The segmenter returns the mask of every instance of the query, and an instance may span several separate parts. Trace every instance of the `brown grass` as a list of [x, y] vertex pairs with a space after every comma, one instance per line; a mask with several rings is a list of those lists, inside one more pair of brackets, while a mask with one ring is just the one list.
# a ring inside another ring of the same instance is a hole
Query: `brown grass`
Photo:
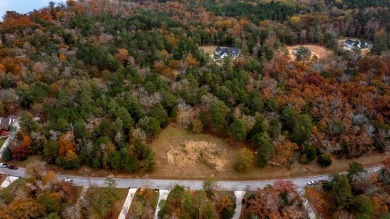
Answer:
[[204, 50], [204, 52], [210, 55], [213, 55], [215, 53], [215, 49], [219, 46], [200, 46], [199, 49]]
[[1, 174], [0, 175], [0, 186], [6, 178], [8, 176]]
[[292, 50], [301, 46], [302, 46], [306, 47], [310, 49], [312, 53], [312, 57], [317, 56], [318, 60], [319, 59], [325, 58], [331, 54], [331, 51], [322, 46], [317, 45], [303, 44], [304, 45], [287, 46], [287, 49], [289, 53], [289, 56], [291, 60], [295, 60], [295, 55], [292, 54]]
[[37, 162], [37, 161], [42, 162], [43, 162], [42, 156], [40, 155], [30, 155], [26, 160], [20, 161], [13, 160], [8, 163], [11, 164], [21, 167], [26, 167], [30, 164]]

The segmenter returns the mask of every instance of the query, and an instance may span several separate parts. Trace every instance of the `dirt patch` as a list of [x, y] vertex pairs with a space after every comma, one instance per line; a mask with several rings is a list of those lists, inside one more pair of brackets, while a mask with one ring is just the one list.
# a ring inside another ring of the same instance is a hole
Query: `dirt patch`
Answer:
[[156, 154], [157, 170], [149, 175], [152, 178], [157, 177], [175, 177], [180, 176], [184, 178], [189, 177], [202, 177], [214, 175], [215, 176], [225, 176], [233, 170], [233, 163], [235, 159], [236, 149], [235, 147], [230, 145], [222, 139], [206, 134], [194, 134], [178, 126], [169, 125], [150, 146]]
[[228, 151], [224, 146], [219, 146], [215, 144], [204, 141], [187, 141], [168, 151], [167, 155], [167, 159], [170, 164], [174, 164], [181, 167], [188, 166], [193, 166], [203, 164], [214, 170], [220, 171], [226, 168], [229, 162], [225, 158], [229, 156]]
[[332, 52], [324, 47], [323, 46], [315, 45], [310, 45], [302, 44], [304, 45], [287, 46], [288, 52], [289, 52], [289, 56], [291, 60], [295, 60], [296, 58], [294, 54], [292, 53], [293, 49], [298, 48], [301, 46], [305, 47], [311, 50], [312, 54], [312, 58], [316, 56], [319, 59], [325, 58], [331, 54]]

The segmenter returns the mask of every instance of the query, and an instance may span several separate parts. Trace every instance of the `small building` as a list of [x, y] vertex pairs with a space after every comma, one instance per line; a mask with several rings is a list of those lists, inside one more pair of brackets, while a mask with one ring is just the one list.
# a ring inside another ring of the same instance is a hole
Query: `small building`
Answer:
[[215, 49], [215, 53], [214, 56], [221, 58], [225, 58], [230, 55], [233, 58], [237, 58], [239, 55], [240, 54], [240, 50], [238, 48], [234, 47], [228, 47], [220, 48], [222, 47], [218, 47]]
[[17, 117], [13, 115], [10, 116], [6, 118], [0, 117], [0, 130], [9, 130], [9, 126], [10, 126], [16, 121]]

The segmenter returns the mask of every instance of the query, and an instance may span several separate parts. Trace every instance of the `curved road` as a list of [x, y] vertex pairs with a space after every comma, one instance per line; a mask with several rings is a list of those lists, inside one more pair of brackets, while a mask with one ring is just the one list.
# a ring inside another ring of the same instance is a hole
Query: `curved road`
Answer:
[[[203, 180], [174, 180], [152, 179], [117, 178], [114, 178], [117, 184], [116, 188], [152, 188], [170, 190], [176, 185], [181, 185], [192, 190], [203, 190]], [[277, 180], [262, 180], [258, 181], [216, 181], [218, 190], [227, 191], [254, 191], [258, 188], [260, 188], [272, 183]], [[74, 180], [74, 184], [78, 186], [104, 186], [105, 180], [107, 178], [99, 177], [88, 177], [58, 174], [57, 178], [61, 180], [69, 178]], [[319, 175], [317, 176], [313, 176], [297, 178], [287, 178], [283, 180], [292, 181], [297, 187], [298, 191], [302, 191], [309, 181], [325, 180], [329, 178], [329, 175]], [[20, 168], [17, 170], [12, 170], [5, 168], [0, 168], [0, 174], [25, 177], [25, 168]], [[366, 170], [370, 172], [377, 171], [382, 167], [377, 165], [377, 167], [367, 168]]]

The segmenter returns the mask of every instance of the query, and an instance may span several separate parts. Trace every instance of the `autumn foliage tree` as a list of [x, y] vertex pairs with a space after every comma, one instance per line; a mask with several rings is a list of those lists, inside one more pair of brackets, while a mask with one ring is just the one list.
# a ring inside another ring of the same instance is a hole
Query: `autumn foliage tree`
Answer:
[[281, 181], [276, 181], [272, 186], [270, 185], [262, 189], [259, 188], [253, 195], [250, 195], [244, 208], [243, 212], [246, 217], [251, 216], [256, 216], [260, 218], [282, 218], [283, 215], [288, 215], [292, 218], [301, 218], [305, 217], [306, 213], [302, 205], [302, 201], [294, 186], [291, 182]]
[[11, 149], [12, 158], [18, 160], [22, 160], [26, 159], [29, 154], [30, 154], [31, 150], [30, 146], [31, 142], [31, 137], [27, 135], [23, 135], [22, 137], [22, 141], [18, 145], [14, 145]]

